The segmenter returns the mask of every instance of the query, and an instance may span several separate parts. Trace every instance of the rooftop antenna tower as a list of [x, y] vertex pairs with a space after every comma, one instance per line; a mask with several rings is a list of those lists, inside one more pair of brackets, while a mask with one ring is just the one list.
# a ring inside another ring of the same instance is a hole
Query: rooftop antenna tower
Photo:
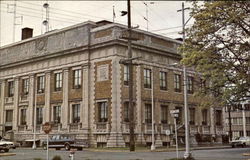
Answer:
[[47, 2], [43, 4], [43, 6], [46, 10], [46, 18], [43, 22], [43, 26], [44, 24], [46, 28], [46, 32], [50, 31], [49, 30], [49, 7], [48, 0]]

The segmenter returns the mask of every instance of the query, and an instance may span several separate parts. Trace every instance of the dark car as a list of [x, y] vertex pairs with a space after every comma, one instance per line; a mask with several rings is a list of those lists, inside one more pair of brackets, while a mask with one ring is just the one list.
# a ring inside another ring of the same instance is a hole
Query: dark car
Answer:
[[[54, 148], [58, 150], [62, 148], [65, 148], [65, 150], [70, 150], [70, 148], [76, 148], [78, 150], [82, 150], [84, 148], [88, 147], [88, 141], [84, 139], [76, 139], [75, 136], [71, 135], [54, 135], [49, 139], [49, 143], [48, 147], [50, 148]], [[46, 149], [47, 147], [47, 141], [44, 141], [43, 144], [43, 148]]]
[[4, 143], [0, 143], [0, 151], [9, 152], [9, 148], [8, 144]]

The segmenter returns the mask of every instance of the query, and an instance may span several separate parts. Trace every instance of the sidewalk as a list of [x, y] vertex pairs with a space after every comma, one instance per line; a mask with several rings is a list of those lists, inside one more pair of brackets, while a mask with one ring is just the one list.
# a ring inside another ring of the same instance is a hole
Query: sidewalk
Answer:
[[[129, 149], [130, 148], [87, 148], [83, 150], [97, 152], [130, 152]], [[172, 152], [176, 151], [176, 148], [174, 147], [166, 148], [168, 147], [163, 147], [157, 148], [153, 151], [150, 150], [150, 148], [144, 147], [140, 147], [135, 149], [135, 152]], [[203, 146], [191, 147], [191, 150], [207, 150], [218, 149], [222, 149], [231, 148], [231, 146], [229, 145], [212, 145], [214, 146], [208, 145], [210, 146]], [[183, 147], [179, 147], [179, 151], [185, 151], [185, 147], [181, 146]]]

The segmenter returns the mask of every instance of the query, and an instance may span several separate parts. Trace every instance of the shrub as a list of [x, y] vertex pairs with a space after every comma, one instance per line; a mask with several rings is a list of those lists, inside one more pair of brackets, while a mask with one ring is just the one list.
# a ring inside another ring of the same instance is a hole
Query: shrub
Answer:
[[58, 155], [54, 156], [52, 160], [61, 160], [63, 159], [59, 156]]

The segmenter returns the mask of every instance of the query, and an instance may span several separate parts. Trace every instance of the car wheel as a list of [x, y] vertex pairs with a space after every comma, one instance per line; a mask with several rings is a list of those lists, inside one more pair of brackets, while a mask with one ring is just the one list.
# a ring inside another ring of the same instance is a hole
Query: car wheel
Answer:
[[4, 149], [4, 152], [9, 152], [9, 149]]
[[244, 142], [242, 145], [242, 148], [246, 147], [246, 144]]
[[70, 150], [70, 145], [69, 144], [65, 144], [65, 150]]
[[232, 145], [232, 148], [235, 148], [235, 145]]
[[60, 148], [56, 148], [56, 150], [60, 150]]
[[83, 149], [84, 148], [80, 147], [76, 149], [79, 151], [82, 151]]

